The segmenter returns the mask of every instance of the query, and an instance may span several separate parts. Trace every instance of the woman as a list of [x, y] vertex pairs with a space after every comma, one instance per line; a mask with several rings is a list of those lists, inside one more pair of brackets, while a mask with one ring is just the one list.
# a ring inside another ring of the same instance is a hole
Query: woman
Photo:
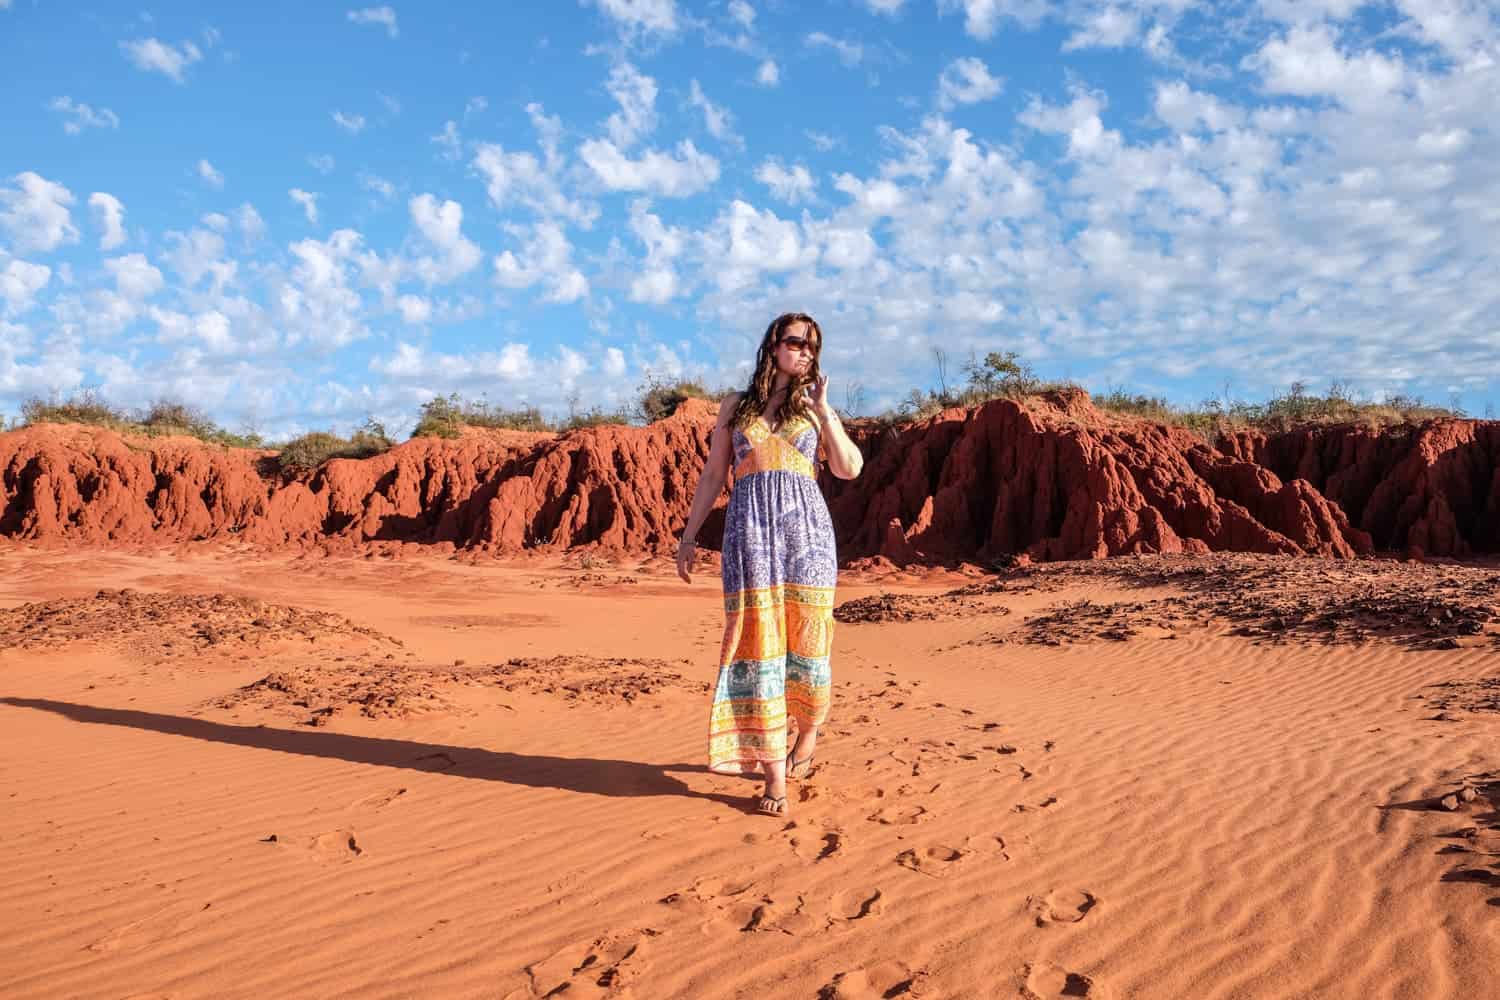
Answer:
[[[757, 809], [766, 815], [783, 816], [788, 812], [786, 779], [804, 777], [812, 763], [819, 727], [827, 718], [831, 693], [829, 658], [837, 565], [831, 517], [815, 478], [820, 444], [832, 474], [848, 480], [858, 476], [863, 460], [827, 399], [827, 378], [819, 369], [822, 333], [810, 316], [790, 312], [770, 323], [759, 348], [753, 377], [746, 391], [729, 395], [721, 404], [706, 466], [698, 485], [677, 555], [678, 574], [689, 583], [697, 532], [722, 491], [732, 462], [736, 480], [726, 512], [721, 571], [727, 621], [710, 721], [709, 767], [718, 772], [751, 773], [758, 767], [765, 772], [765, 787]], [[788, 753], [788, 716], [796, 724], [797, 740]]]

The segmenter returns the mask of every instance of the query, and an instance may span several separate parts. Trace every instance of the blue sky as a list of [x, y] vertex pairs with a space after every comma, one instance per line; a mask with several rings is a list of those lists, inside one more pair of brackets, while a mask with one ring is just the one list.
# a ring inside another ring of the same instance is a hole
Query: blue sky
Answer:
[[1491, 121], [1500, 88], [1500, 18], [1489, 0], [1235, 0], [824, 0], [608, 0], [426, 5], [158, 4], [143, 8], [0, 0], [0, 412], [15, 415], [24, 399], [95, 388], [125, 406], [169, 396], [198, 404], [225, 425], [277, 437], [377, 418], [405, 430], [423, 400], [449, 391], [549, 412], [627, 403], [647, 372], [740, 386], [765, 323], [789, 308], [820, 318], [834, 400], [874, 413], [937, 381], [934, 347], [948, 353], [950, 382], [970, 353], [1014, 349], [1044, 376], [1163, 395], [1182, 404], [1224, 394], [1259, 400], [1299, 379], [1320, 390], [1336, 377], [1371, 399], [1406, 392], [1482, 414], [1500, 407], [1500, 140]]

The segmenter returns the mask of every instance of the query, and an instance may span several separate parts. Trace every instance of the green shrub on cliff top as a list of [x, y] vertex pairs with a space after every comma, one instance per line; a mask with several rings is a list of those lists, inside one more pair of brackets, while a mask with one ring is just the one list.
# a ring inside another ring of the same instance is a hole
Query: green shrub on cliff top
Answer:
[[548, 431], [553, 429], [534, 405], [513, 410], [491, 405], [485, 400], [466, 400], [455, 392], [445, 396], [439, 396], [422, 405], [418, 421], [412, 432], [412, 437], [432, 436], [456, 439], [463, 427], [499, 428], [535, 431]]
[[362, 459], [383, 453], [393, 446], [382, 424], [370, 419], [364, 427], [347, 439], [328, 432], [314, 432], [303, 435], [282, 446], [277, 458], [282, 469], [292, 471], [310, 471], [333, 459], [340, 458]]
[[256, 448], [263, 446], [259, 435], [252, 433], [234, 433], [218, 426], [199, 408], [171, 399], [158, 399], [142, 409], [132, 412], [112, 404], [91, 388], [65, 399], [48, 401], [35, 396], [23, 402], [21, 418], [15, 427], [44, 423], [72, 423], [106, 427], [117, 432], [155, 437], [180, 435], [230, 447]]
[[709, 390], [700, 381], [683, 379], [668, 380], [647, 369], [638, 390], [635, 416], [648, 425], [672, 415], [689, 398], [698, 398], [718, 402], [735, 390], [728, 389]]

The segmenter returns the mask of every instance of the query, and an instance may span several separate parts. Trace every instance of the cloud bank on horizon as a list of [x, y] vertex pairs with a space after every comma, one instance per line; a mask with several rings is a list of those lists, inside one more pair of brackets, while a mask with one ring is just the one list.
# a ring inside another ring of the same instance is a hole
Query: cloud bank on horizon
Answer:
[[860, 388], [869, 413], [935, 381], [934, 347], [958, 364], [972, 353], [1015, 349], [1044, 375], [1195, 401], [1230, 390], [1243, 399], [1338, 378], [1373, 398], [1400, 392], [1482, 413], [1500, 401], [1500, 134], [1492, 124], [1500, 86], [1500, 12], [1487, 0], [842, 0], [794, 5], [779, 1], [586, 0], [511, 11], [445, 4], [330, 7], [165, 4], [148, 13], [86, 13], [23, 0], [0, 5], [0, 60], [10, 67], [8, 143], [0, 156], [0, 413], [16, 414], [23, 399], [93, 388], [127, 406], [169, 396], [202, 406], [221, 423], [276, 437], [377, 419], [408, 428], [421, 401], [448, 391], [556, 413], [629, 402], [646, 372], [739, 386], [767, 321], [792, 308], [820, 318], [836, 403]]

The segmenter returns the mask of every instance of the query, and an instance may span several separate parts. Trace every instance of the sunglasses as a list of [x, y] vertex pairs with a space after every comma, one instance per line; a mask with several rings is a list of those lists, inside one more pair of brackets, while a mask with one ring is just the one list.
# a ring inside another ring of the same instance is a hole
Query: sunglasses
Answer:
[[797, 351], [811, 353], [816, 350], [815, 346], [809, 339], [796, 336], [789, 336], [779, 339], [778, 345]]

